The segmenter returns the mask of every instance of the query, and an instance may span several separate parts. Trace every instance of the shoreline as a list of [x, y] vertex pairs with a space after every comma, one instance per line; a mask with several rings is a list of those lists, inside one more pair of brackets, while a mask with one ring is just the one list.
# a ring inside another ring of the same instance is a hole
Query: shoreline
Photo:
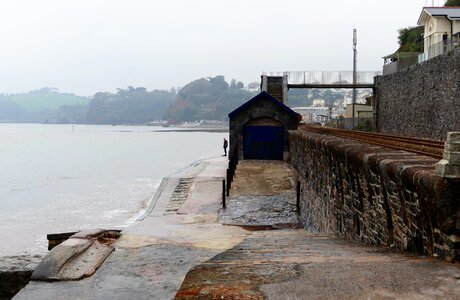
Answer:
[[[205, 167], [205, 161], [219, 156], [209, 156], [192, 162], [168, 174], [155, 184], [155, 189], [149, 198], [142, 201], [142, 207], [134, 214], [125, 219], [124, 221], [118, 224], [114, 225], [107, 229], [125, 230], [127, 229], [138, 221], [146, 217], [155, 205], [156, 201], [161, 195], [161, 193], [168, 180], [185, 175], [190, 176], [190, 172], [197, 173], [199, 169]], [[43, 252], [21, 252], [10, 254], [0, 255], [0, 272], [2, 271], [3, 261], [16, 258], [28, 258], [43, 257], [50, 251], [46, 250]], [[80, 228], [73, 231], [89, 230], [88, 228], [84, 229]], [[93, 229], [99, 229], [96, 225]], [[51, 234], [55, 232], [49, 232], [45, 234]]]
[[[190, 164], [209, 156], [217, 156], [221, 151], [221, 136], [226, 137], [225, 129], [169, 128], [170, 134], [157, 133], [149, 131], [165, 129], [160, 127], [122, 127], [82, 125], [75, 127], [75, 132], [70, 132], [72, 126], [47, 126], [39, 124], [3, 124], [7, 126], [1, 130], [2, 137], [6, 138], [16, 132], [26, 137], [23, 142], [5, 144], [5, 167], [12, 170], [11, 174], [3, 174], [0, 189], [5, 196], [0, 203], [4, 208], [0, 225], [10, 229], [3, 232], [2, 237], [9, 241], [0, 251], [0, 257], [46, 253], [46, 234], [57, 232], [70, 231], [93, 228], [127, 227], [142, 215], [149, 204], [163, 178], [169, 176]], [[31, 141], [35, 138], [46, 146], [36, 148]], [[134, 133], [118, 133], [118, 131], [129, 130]], [[56, 155], [65, 150], [68, 155]], [[23, 161], [21, 168], [14, 167]], [[181, 134], [180, 131], [197, 133]], [[27, 224], [39, 225], [28, 228]], [[80, 146], [84, 151], [76, 151]], [[210, 134], [203, 131], [218, 132]], [[45, 147], [51, 151], [42, 151]]]
[[[23, 253], [15, 255], [0, 256], [0, 299], [10, 299], [29, 283], [33, 272], [49, 251], [45, 253]], [[113, 226], [110, 228], [105, 229], [110, 230], [116, 228], [124, 232], [131, 228], [151, 214], [167, 185], [177, 179], [184, 176], [193, 177], [206, 167], [206, 161], [218, 156], [210, 156], [193, 162], [171, 173], [163, 178], [151, 197], [147, 202], [146, 207], [142, 209], [137, 213], [129, 218], [121, 225]]]
[[[131, 227], [132, 225], [148, 216], [155, 206], [156, 202], [161, 195], [168, 181], [175, 178], [186, 176], [193, 176], [206, 166], [206, 161], [220, 156], [207, 156], [209, 157], [202, 158], [186, 165], [162, 178], [159, 182], [152, 194], [145, 202], [145, 206], [140, 209], [134, 214], [121, 223], [105, 229], [110, 230], [114, 229], [118, 230], [125, 230]], [[13, 261], [17, 258], [19, 262], [28, 258], [32, 260], [37, 258], [41, 259], [50, 251], [46, 250], [45, 252], [25, 252], [8, 255], [0, 255], [0, 273], [5, 271], [4, 262], [9, 260]], [[82, 229], [78, 230], [75, 230], [76, 232], [89, 229]], [[95, 227], [94, 229], [100, 229]], [[16, 268], [16, 263], [14, 268]]]

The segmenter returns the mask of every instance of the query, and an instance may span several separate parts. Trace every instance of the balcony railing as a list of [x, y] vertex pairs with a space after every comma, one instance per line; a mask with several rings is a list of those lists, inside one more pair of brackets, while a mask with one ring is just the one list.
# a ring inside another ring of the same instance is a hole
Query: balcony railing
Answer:
[[390, 55], [384, 57], [385, 63], [383, 67], [383, 75], [386, 75], [397, 72], [401, 70], [409, 67], [418, 63], [421, 63], [435, 57], [449, 52], [460, 46], [460, 33], [458, 33], [453, 36], [429, 47], [425, 53], [413, 53], [405, 52], [397, 53]]
[[400, 53], [396, 53], [386, 57], [385, 58], [387, 62], [384, 64], [383, 69], [383, 75], [386, 75], [397, 72], [410, 66], [418, 63], [419, 52], [402, 52]]
[[458, 47], [459, 47], [460, 39], [460, 33], [457, 33], [457, 34], [444, 40], [440, 42], [430, 46], [426, 52], [419, 55], [418, 62], [420, 63], [427, 60], [443, 54], [445, 54], [449, 52]]

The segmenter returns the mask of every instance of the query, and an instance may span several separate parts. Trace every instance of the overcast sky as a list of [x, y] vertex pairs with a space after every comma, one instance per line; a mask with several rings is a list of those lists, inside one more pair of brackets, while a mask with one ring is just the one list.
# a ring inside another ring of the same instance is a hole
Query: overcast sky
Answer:
[[352, 32], [355, 27], [358, 32], [358, 69], [364, 71], [380, 70], [383, 62], [382, 57], [398, 49], [397, 29], [416, 24], [422, 8], [425, 4], [431, 5], [431, 0], [230, 0], [54, 0], [0, 0], [0, 93], [17, 93], [45, 87], [54, 87], [64, 92], [73, 92], [80, 95], [91, 95], [98, 91], [114, 91], [118, 88], [143, 86], [150, 90], [182, 86], [195, 79], [223, 74], [228, 81], [235, 78], [246, 83], [258, 81], [263, 71], [352, 70]]

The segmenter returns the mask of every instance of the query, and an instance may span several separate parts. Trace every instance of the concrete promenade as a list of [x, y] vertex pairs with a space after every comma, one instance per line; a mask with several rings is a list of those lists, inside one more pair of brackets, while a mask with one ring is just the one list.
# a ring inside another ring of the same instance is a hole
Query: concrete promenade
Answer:
[[121, 238], [114, 244], [115, 249], [93, 276], [78, 281], [32, 282], [13, 299], [174, 299], [331, 299], [460, 299], [460, 267], [441, 261], [390, 252], [386, 249], [337, 240], [307, 232], [298, 226], [298, 220], [293, 213], [294, 201], [292, 170], [289, 165], [283, 163], [253, 162], [239, 164], [226, 211], [220, 211], [222, 186], [227, 161], [223, 157], [209, 159], [195, 164], [164, 180], [144, 216], [123, 232]]
[[93, 276], [77, 281], [45, 282], [33, 281], [17, 294], [15, 299], [172, 299], [179, 288], [186, 274], [190, 268], [241, 242], [250, 232], [238, 227], [224, 226], [217, 222], [217, 213], [221, 203], [222, 180], [225, 175], [227, 161], [224, 157], [211, 159], [193, 164], [180, 172], [164, 179], [146, 212], [143, 217], [122, 233], [121, 238], [115, 243], [115, 249]]

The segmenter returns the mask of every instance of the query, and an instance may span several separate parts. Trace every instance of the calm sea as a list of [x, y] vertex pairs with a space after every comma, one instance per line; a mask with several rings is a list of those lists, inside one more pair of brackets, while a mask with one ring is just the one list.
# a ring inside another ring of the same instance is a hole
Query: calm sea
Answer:
[[173, 173], [200, 159], [222, 155], [222, 140], [228, 133], [192, 132], [159, 132], [162, 127], [132, 126], [62, 125], [21, 124], [0, 124], [0, 256], [45, 252], [47, 247], [46, 234], [93, 228], [111, 228], [129, 225], [142, 213], [163, 177]]

